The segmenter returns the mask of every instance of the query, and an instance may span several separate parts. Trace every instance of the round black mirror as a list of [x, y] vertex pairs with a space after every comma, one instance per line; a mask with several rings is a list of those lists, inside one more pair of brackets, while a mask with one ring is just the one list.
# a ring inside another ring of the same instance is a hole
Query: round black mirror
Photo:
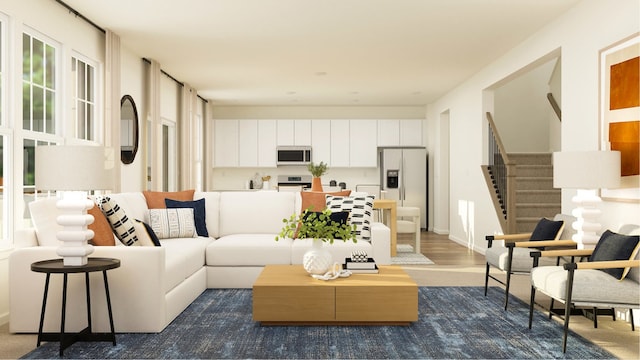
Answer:
[[138, 148], [138, 135], [139, 131], [138, 120], [138, 115], [135, 103], [133, 99], [130, 95], [124, 95], [121, 100], [121, 161], [125, 164], [130, 164], [134, 161]]

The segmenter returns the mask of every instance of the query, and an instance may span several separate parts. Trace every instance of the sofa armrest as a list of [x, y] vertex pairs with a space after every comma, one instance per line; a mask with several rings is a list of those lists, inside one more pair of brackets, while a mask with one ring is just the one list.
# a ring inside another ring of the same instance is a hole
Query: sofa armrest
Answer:
[[377, 264], [383, 265], [387, 265], [391, 264], [391, 253], [390, 248], [391, 244], [390, 237], [390, 230], [387, 226], [382, 223], [378, 222], [373, 222], [371, 228], [371, 242], [374, 253], [372, 256], [375, 260]]
[[35, 230], [34, 228], [22, 228], [24, 229], [19, 229], [14, 232], [14, 240], [13, 244], [15, 248], [19, 248], [30, 247], [38, 246], [38, 242]]
[[[107, 271], [116, 333], [133, 329], [143, 332], [157, 332], [162, 330], [166, 324], [165, 297], [165, 248], [159, 247], [96, 246], [90, 257], [107, 257], [120, 259], [121, 267]], [[9, 262], [10, 332], [37, 333], [42, 302], [45, 279], [46, 275], [30, 271], [31, 264], [36, 261], [59, 258], [54, 247], [38, 247], [18, 248], [10, 254]], [[75, 310], [67, 313], [66, 326], [69, 331], [78, 331], [86, 326], [86, 301], [84, 277], [77, 274], [70, 274], [67, 298], [67, 308]], [[109, 332], [109, 322], [106, 310], [103, 279], [99, 273], [90, 273], [93, 330], [99, 332]], [[45, 331], [59, 331], [62, 287], [62, 276], [55, 275], [51, 276], [45, 323]]]

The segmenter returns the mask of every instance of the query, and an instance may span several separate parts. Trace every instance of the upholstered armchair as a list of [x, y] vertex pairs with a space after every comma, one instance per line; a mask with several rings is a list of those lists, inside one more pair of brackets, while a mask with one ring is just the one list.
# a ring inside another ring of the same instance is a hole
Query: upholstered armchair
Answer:
[[[640, 309], [640, 261], [638, 253], [640, 246], [640, 227], [635, 225], [622, 227], [617, 234], [606, 230], [594, 249], [581, 249], [538, 251], [531, 254], [534, 259], [547, 257], [569, 256], [573, 258], [588, 258], [588, 261], [566, 263], [562, 266], [546, 266], [533, 268], [531, 272], [531, 288], [529, 328], [532, 327], [534, 305], [536, 292], [540, 292], [552, 298], [549, 312], [550, 318], [553, 314], [564, 316], [563, 352], [566, 352], [568, 328], [573, 309], [584, 308], [593, 310], [594, 327], [597, 327], [597, 319], [598, 309], [629, 309], [629, 316], [632, 330], [635, 330], [632, 309]], [[565, 304], [564, 309], [553, 309], [554, 299]]]
[[[532, 233], [528, 233], [497, 235], [487, 235], [488, 247], [485, 253], [486, 262], [485, 285], [485, 297], [487, 293], [489, 279], [494, 280], [505, 287], [505, 311], [508, 306], [511, 275], [528, 275], [533, 267], [533, 261], [530, 255], [530, 251], [552, 248], [575, 248], [577, 244], [573, 241], [560, 239], [570, 239], [575, 232], [570, 225], [577, 219], [571, 215], [557, 214], [553, 220], [542, 218], [538, 223]], [[501, 273], [507, 274], [505, 281], [490, 272], [491, 268], [497, 269]], [[559, 265], [560, 257], [553, 261], [546, 259], [539, 265]], [[498, 240], [504, 240], [504, 245], [493, 244]]]

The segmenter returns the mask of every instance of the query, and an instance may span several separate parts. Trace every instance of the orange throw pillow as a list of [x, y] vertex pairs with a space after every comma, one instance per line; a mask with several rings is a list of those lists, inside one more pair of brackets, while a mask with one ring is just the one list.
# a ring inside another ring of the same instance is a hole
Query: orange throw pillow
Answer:
[[173, 192], [144, 191], [143, 190], [143, 194], [145, 198], [149, 209], [162, 209], [166, 208], [165, 199], [167, 198], [180, 201], [192, 201], [194, 195], [195, 189], [190, 189], [192, 190], [188, 190]]
[[349, 196], [352, 190], [343, 190], [345, 191], [333, 192], [318, 192], [302, 191], [301, 194], [302, 201], [301, 212], [311, 207], [310, 211], [317, 212], [323, 211], [326, 207], [326, 195], [341, 196]]
[[94, 237], [91, 241], [91, 244], [95, 246], [115, 246], [115, 240], [113, 232], [109, 222], [106, 217], [98, 206], [95, 205], [86, 212], [94, 216], [94, 222], [86, 227], [94, 231]]

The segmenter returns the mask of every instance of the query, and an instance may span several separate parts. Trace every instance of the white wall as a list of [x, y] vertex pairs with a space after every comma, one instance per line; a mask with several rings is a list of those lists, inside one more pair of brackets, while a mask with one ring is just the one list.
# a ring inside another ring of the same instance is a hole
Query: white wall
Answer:
[[[482, 251], [487, 247], [483, 236], [501, 231], [480, 167], [486, 157], [486, 122], [483, 112], [492, 110], [483, 97], [483, 91], [492, 87], [522, 69], [561, 48], [562, 74], [562, 150], [594, 150], [599, 148], [598, 91], [599, 82], [598, 52], [609, 45], [635, 33], [640, 29], [640, 3], [636, 0], [619, 0], [612, 6], [611, 2], [598, 0], [585, 0], [570, 10], [428, 107], [428, 132], [439, 132], [439, 113], [450, 110], [451, 153], [450, 158], [451, 169], [450, 200], [450, 238], [456, 241]], [[640, 218], [640, 206], [636, 203], [604, 202], [601, 207], [605, 213], [600, 220], [608, 228], [617, 229], [620, 223], [637, 223]], [[571, 201], [574, 191], [563, 190], [562, 209], [563, 213], [570, 213], [574, 206]], [[435, 213], [436, 225], [443, 215]]]
[[554, 59], [535, 68], [499, 87], [494, 90], [494, 109], [493, 118], [507, 153], [524, 153], [547, 152], [550, 148], [550, 122], [552, 110], [546, 96], [549, 91], [549, 83], [554, 66], [558, 59]]

